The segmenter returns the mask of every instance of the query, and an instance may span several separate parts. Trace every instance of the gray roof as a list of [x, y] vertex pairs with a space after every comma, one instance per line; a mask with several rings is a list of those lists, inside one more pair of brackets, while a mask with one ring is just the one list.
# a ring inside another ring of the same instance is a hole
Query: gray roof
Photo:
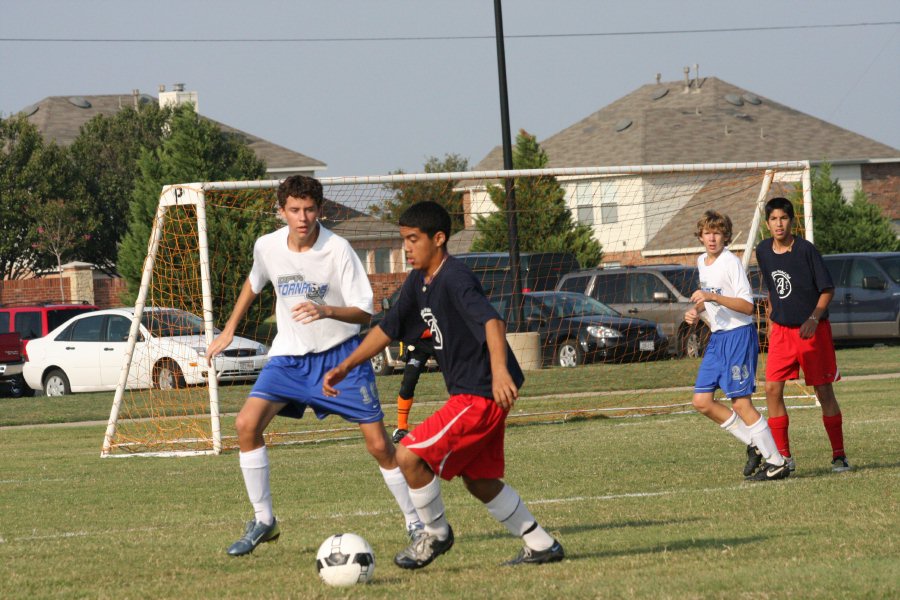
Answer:
[[330, 227], [331, 231], [351, 241], [374, 240], [400, 240], [399, 227], [394, 224], [372, 216], [356, 213], [356, 215], [342, 221], [338, 224]]
[[[72, 143], [79, 133], [82, 126], [98, 115], [112, 116], [124, 107], [134, 106], [136, 102], [157, 102], [156, 98], [145, 94], [136, 97], [131, 94], [112, 95], [95, 95], [74, 97], [58, 96], [48, 97], [22, 110], [25, 114], [29, 114], [28, 120], [36, 126], [46, 140], [54, 140], [60, 145], [66, 146]], [[288, 169], [309, 170], [322, 169], [326, 167], [325, 163], [211, 119], [202, 117], [216, 124], [225, 132], [241, 137], [260, 159], [264, 160], [268, 170]], [[90, 107], [83, 107], [76, 105], [83, 99]]]
[[[667, 164], [778, 161], [785, 160], [835, 161], [883, 158], [900, 158], [899, 150], [798, 111], [714, 77], [702, 79], [698, 87], [695, 79], [686, 93], [684, 82], [664, 82], [646, 85], [540, 142], [549, 157], [549, 167], [613, 166]], [[496, 146], [483, 160], [473, 167], [475, 171], [502, 169], [502, 149]]]

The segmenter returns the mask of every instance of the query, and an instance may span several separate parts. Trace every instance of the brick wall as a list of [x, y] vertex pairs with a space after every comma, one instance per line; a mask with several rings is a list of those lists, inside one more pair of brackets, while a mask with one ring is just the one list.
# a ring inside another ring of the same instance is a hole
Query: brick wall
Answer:
[[94, 279], [94, 301], [96, 305], [102, 308], [122, 307], [121, 294], [125, 292], [127, 288], [125, 280], [121, 278], [116, 279]]
[[7, 305], [14, 304], [18, 305], [50, 302], [57, 303], [71, 302], [71, 287], [67, 278], [63, 279], [63, 289], [61, 295], [59, 279], [53, 278], [42, 278], [40, 279], [8, 280], [0, 280], [0, 304]]
[[863, 164], [861, 169], [862, 181], [862, 187], [871, 202], [881, 207], [884, 215], [891, 220], [900, 220], [900, 163], [883, 163], [881, 164]]
[[370, 274], [369, 278], [374, 294], [374, 309], [376, 313], [381, 310], [381, 300], [388, 297], [400, 286], [407, 276], [407, 273], [387, 273], [383, 274]]

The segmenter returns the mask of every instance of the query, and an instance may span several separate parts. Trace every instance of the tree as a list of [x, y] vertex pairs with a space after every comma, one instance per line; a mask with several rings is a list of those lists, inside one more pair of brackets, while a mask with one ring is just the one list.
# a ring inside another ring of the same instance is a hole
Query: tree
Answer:
[[[595, 266], [602, 260], [602, 246], [593, 236], [592, 229], [586, 225], [574, 222], [565, 201], [565, 192], [554, 177], [531, 177], [515, 179], [519, 249], [523, 252], [572, 252], [582, 266]], [[473, 243], [472, 251], [509, 251], [506, 199], [505, 189], [498, 186], [489, 186], [488, 191], [491, 200], [498, 210], [487, 215], [476, 216], [475, 224], [479, 234]], [[520, 129], [513, 153], [513, 168], [518, 169], [538, 169], [547, 167], [549, 159], [534, 136]]]
[[[118, 270], [127, 280], [130, 297], [123, 300], [131, 302], [137, 294], [152, 225], [163, 186], [168, 184], [201, 181], [250, 180], [262, 178], [266, 167], [240, 138], [223, 133], [216, 124], [197, 115], [190, 105], [176, 108], [167, 126], [168, 133], [158, 148], [142, 150], [138, 165], [139, 174], [136, 180], [128, 217], [128, 229], [121, 242], [118, 254]], [[261, 223], [257, 221], [244, 221], [240, 211], [221, 208], [207, 204], [208, 239], [215, 241], [219, 248], [228, 248], [228, 253], [211, 253], [211, 270], [222, 293], [216, 294], [214, 312], [217, 318], [224, 321], [230, 312], [243, 281], [249, 272], [252, 261], [253, 243], [258, 236], [271, 231], [274, 219]], [[267, 316], [271, 314], [271, 300], [256, 304], [255, 310]], [[167, 286], [173, 295], [180, 295], [177, 282], [156, 282], [158, 286]], [[271, 197], [255, 200], [268, 211], [272, 212]]]
[[62, 274], [62, 265], [64, 260], [76, 256], [83, 256], [86, 248], [97, 226], [95, 219], [90, 215], [78, 214], [78, 210], [71, 201], [56, 199], [30, 205], [27, 211], [34, 224], [33, 241], [31, 245], [38, 254], [37, 264], [41, 265], [41, 259], [52, 259], [59, 275], [60, 302], [66, 302]]
[[35, 267], [37, 256], [32, 246], [34, 230], [27, 207], [41, 202], [45, 198], [72, 198], [72, 171], [64, 150], [53, 143], [46, 145], [37, 129], [22, 115], [0, 120], [0, 279], [18, 279], [30, 274]]
[[[863, 190], [859, 187], [854, 191], [853, 202], [849, 203], [844, 200], [842, 188], [837, 179], [832, 177], [831, 164], [824, 163], [816, 169], [812, 178], [812, 190], [814, 236], [815, 244], [822, 254], [830, 254], [844, 252], [900, 251], [900, 243], [893, 231], [889, 220], [883, 214], [878, 206], [871, 203]], [[791, 199], [796, 207], [802, 207], [802, 190], [798, 186]], [[802, 215], [798, 212], [798, 221]]]
[[[370, 208], [373, 215], [396, 224], [401, 214], [412, 204], [427, 200], [434, 201], [440, 204], [450, 213], [452, 221], [451, 234], [464, 228], [462, 193], [453, 191], [457, 181], [442, 181], [415, 182], [405, 183], [392, 183], [385, 186], [393, 195]], [[469, 170], [468, 159], [456, 154], [445, 154], [444, 158], [429, 157], [424, 166], [424, 173], [439, 173], [462, 172]], [[403, 174], [403, 170], [397, 170], [391, 174]]]
[[128, 209], [138, 171], [137, 164], [143, 150], [155, 150], [163, 141], [165, 124], [172, 114], [172, 108], [160, 108], [156, 102], [147, 102], [135, 108], [127, 107], [110, 116], [99, 115], [84, 125], [69, 149], [77, 177], [92, 213], [99, 225], [90, 245], [85, 249], [81, 258], [96, 265], [110, 275], [116, 272], [115, 260], [119, 243], [127, 230]]

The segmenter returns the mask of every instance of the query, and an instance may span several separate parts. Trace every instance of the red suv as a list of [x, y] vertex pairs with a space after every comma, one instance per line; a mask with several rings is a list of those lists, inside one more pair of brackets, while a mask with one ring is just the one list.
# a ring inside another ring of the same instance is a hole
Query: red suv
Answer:
[[[79, 304], [52, 304], [48, 303], [11, 306], [0, 306], [0, 334], [14, 332], [18, 333], [22, 341], [22, 353], [27, 361], [27, 344], [30, 340], [44, 336], [54, 329], [74, 316], [99, 309], [98, 306], [83, 303]], [[29, 389], [22, 381], [12, 381], [7, 392], [15, 398], [28, 393]], [[16, 377], [21, 378], [21, 374]]]

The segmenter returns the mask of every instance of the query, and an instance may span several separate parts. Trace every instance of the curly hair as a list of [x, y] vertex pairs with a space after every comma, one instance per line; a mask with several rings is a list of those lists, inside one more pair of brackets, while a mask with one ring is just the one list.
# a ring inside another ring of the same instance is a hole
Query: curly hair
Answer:
[[293, 175], [282, 181], [277, 190], [278, 207], [284, 209], [288, 197], [301, 198], [313, 199], [320, 209], [324, 201], [323, 187], [317, 179], [311, 177], [300, 175]]
[[731, 219], [728, 216], [713, 210], [707, 210], [698, 221], [695, 234], [698, 239], [700, 239], [704, 230], [723, 233], [724, 238], [724, 245], [728, 245], [732, 240], [733, 228]]

